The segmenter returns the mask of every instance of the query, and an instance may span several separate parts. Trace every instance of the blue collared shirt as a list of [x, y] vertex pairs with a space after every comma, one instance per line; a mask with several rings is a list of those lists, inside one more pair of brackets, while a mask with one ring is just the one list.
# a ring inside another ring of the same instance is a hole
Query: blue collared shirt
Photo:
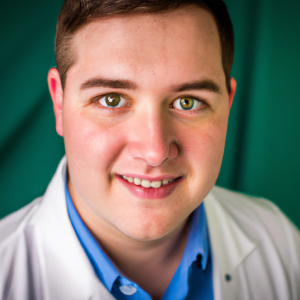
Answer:
[[[210, 249], [207, 222], [204, 205], [202, 204], [191, 214], [191, 223], [186, 246], [182, 259], [171, 281], [164, 294], [162, 300], [179, 300], [183, 299], [190, 300], [213, 300], [212, 263], [212, 258], [210, 254]], [[67, 207], [70, 220], [79, 240], [87, 255], [99, 279], [117, 300], [151, 300], [151, 296], [139, 286], [122, 275], [119, 272], [97, 242], [88, 229], [79, 215], [74, 205], [69, 193], [66, 180], [65, 185], [65, 191]]]

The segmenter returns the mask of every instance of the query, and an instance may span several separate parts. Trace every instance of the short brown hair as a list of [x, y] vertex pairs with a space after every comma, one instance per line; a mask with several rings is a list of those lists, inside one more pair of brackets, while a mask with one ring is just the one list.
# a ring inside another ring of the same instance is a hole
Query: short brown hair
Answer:
[[122, 14], [136, 13], [137, 14], [158, 13], [178, 9], [176, 8], [193, 4], [208, 10], [214, 16], [219, 32], [221, 44], [223, 69], [226, 77], [226, 84], [229, 93], [230, 91], [230, 72], [233, 64], [234, 46], [234, 37], [232, 24], [225, 3], [221, 0], [65, 0], [58, 17], [55, 44], [55, 53], [57, 66], [60, 76], [63, 89], [65, 85], [67, 72], [70, 67], [75, 64], [76, 58], [75, 53], [72, 53], [71, 44], [73, 35], [82, 27], [86, 24], [97, 19]]

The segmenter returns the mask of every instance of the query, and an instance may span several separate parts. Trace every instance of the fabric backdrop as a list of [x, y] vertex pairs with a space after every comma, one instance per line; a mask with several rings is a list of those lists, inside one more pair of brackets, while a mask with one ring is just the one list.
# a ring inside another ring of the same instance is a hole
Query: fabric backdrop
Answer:
[[[300, 57], [300, 2], [295, 0], [226, 0], [235, 30], [236, 44], [236, 52], [232, 75], [238, 82], [237, 92], [230, 116], [227, 140], [222, 168], [218, 181], [219, 185], [253, 195], [257, 195], [273, 200], [300, 228], [300, 198], [298, 190], [300, 175], [300, 108], [299, 83]], [[63, 0], [27, 0], [9, 0], [1, 3], [0, 22], [0, 68], [1, 72], [0, 93], [0, 218], [23, 206], [38, 196], [43, 194], [64, 152], [63, 139], [56, 134], [53, 111], [46, 80], [48, 69], [56, 64], [53, 52], [56, 20]]]

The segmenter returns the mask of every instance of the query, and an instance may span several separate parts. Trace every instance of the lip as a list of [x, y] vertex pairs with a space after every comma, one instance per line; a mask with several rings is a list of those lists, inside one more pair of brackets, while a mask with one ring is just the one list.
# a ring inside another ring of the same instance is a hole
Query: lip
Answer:
[[159, 181], [166, 180], [175, 179], [179, 177], [181, 176], [176, 176], [172, 175], [174, 176], [169, 175], [169, 176], [167, 175], [163, 176], [151, 177], [143, 175], [131, 174], [120, 174], [120, 175], [128, 177], [144, 179], [144, 180], [155, 181]]
[[[184, 177], [180, 177], [171, 182], [166, 185], [163, 185], [159, 188], [145, 188], [139, 185], [140, 186], [133, 184], [135, 183], [130, 183], [119, 175], [117, 175], [118, 180], [122, 183], [132, 195], [138, 198], [143, 199], [161, 199], [165, 198], [171, 194], [182, 181]], [[147, 179], [145, 180], [155, 181], [167, 179], [174, 179], [174, 176], [172, 177], [163, 176], [154, 178], [152, 178], [145, 176], [136, 176], [136, 178]], [[129, 177], [135, 177], [129, 174], [123, 175]], [[158, 179], [161, 178], [163, 179]]]

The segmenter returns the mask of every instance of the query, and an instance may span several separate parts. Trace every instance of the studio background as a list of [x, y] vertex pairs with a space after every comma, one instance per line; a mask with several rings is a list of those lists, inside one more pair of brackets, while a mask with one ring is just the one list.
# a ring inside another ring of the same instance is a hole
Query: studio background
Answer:
[[[299, 94], [300, 76], [300, 2], [293, 0], [226, 0], [235, 30], [235, 57], [232, 75], [238, 82], [237, 92], [230, 115], [227, 140], [222, 168], [217, 184], [221, 186], [270, 199], [278, 205], [299, 228], [300, 195], [298, 190], [300, 185], [300, 98]], [[53, 110], [47, 84], [47, 71], [55, 65], [54, 50], [54, 42], [56, 19], [63, 1], [59, 0], [44, 1], [36, 0], [9, 0], [1, 3], [0, 22], [0, 165], [0, 218], [18, 209], [43, 194], [64, 152], [63, 139], [56, 134]]]

